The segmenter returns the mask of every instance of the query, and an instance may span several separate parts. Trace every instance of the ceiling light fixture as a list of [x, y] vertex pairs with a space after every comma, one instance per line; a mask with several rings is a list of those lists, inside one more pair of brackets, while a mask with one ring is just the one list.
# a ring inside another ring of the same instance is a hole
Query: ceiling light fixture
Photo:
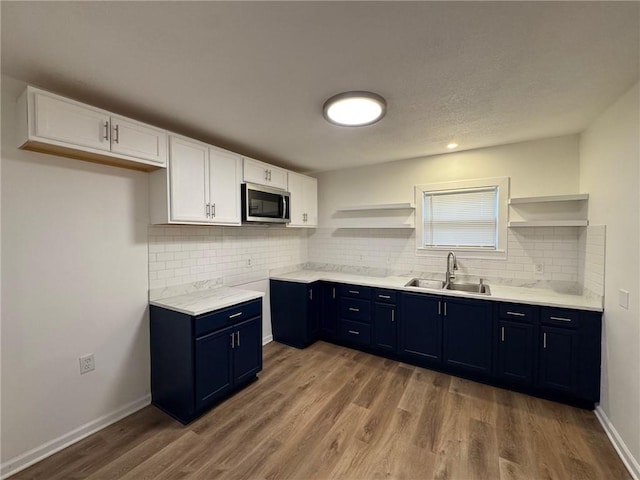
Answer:
[[343, 126], [364, 126], [373, 124], [380, 120], [384, 115], [386, 111], [386, 100], [381, 96], [372, 92], [360, 91], [352, 91], [336, 95], [328, 99], [323, 106], [323, 114], [326, 120], [336, 125]]
[[458, 144], [452, 142], [447, 145], [447, 149], [454, 149], [458, 147]]

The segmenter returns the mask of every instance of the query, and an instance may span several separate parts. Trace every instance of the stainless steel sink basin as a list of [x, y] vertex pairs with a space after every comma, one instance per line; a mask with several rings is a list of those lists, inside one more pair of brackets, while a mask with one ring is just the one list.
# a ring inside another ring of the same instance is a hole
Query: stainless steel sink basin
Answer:
[[437, 280], [432, 280], [420, 279], [414, 278], [404, 286], [411, 287], [416, 287], [430, 289], [435, 289], [439, 290], [444, 288], [445, 282]]
[[483, 283], [447, 283], [444, 288], [447, 290], [455, 291], [459, 291], [480, 294], [487, 295], [491, 295], [491, 292], [489, 286]]

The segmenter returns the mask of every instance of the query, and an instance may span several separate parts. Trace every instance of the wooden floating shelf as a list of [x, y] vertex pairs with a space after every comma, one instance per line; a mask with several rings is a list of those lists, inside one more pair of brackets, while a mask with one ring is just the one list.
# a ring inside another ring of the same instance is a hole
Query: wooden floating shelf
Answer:
[[389, 204], [381, 204], [359, 205], [355, 205], [339, 207], [335, 210], [339, 212], [354, 211], [377, 210], [392, 210], [411, 209], [415, 209], [414, 205], [410, 203], [393, 203]]
[[512, 198], [508, 201], [510, 205], [522, 204], [539, 203], [557, 202], [576, 201], [583, 201], [589, 199], [589, 194], [570, 194], [566, 195], [543, 196], [535, 197], [528, 197]]

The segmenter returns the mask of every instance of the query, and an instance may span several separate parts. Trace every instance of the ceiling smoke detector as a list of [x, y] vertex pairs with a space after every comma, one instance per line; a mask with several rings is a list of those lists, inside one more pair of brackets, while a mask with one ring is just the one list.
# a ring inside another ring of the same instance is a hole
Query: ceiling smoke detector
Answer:
[[370, 125], [379, 121], [384, 115], [386, 111], [386, 100], [381, 96], [372, 92], [362, 91], [352, 91], [338, 94], [328, 99], [325, 103], [323, 109], [323, 114], [326, 120], [333, 124], [341, 126], [363, 126]]

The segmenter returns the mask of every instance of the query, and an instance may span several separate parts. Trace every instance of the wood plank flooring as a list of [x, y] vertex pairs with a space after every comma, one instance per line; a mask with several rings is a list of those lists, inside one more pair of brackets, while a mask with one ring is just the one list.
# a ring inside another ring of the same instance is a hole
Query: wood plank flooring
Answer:
[[151, 405], [12, 477], [16, 479], [76, 480], [141, 479], [167, 480], [256, 479], [462, 479], [538, 479], [631, 479], [592, 412], [499, 389], [322, 342], [300, 351], [274, 342], [264, 347], [264, 369], [258, 380], [185, 428]]

